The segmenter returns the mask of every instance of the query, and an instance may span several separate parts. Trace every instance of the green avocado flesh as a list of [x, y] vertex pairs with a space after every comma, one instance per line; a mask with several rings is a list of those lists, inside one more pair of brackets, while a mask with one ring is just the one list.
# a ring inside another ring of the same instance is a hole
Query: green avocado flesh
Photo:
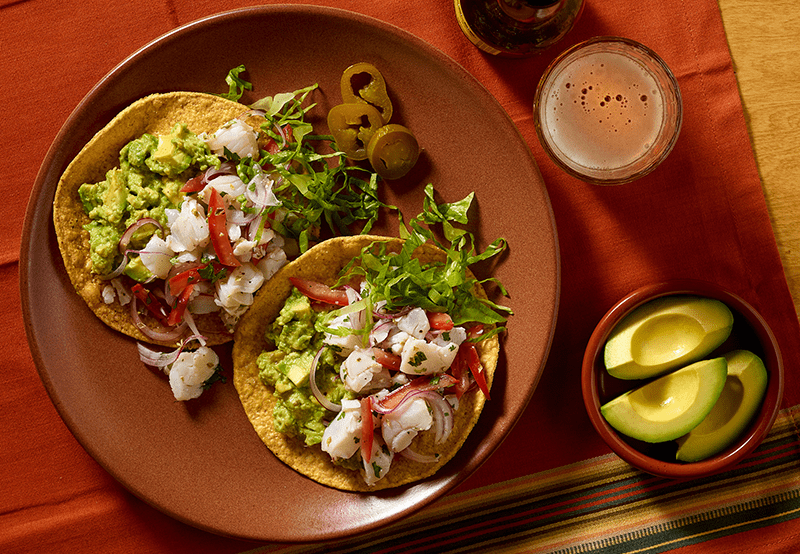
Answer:
[[725, 355], [727, 363], [727, 378], [721, 394], [714, 407], [701, 423], [686, 435], [677, 439], [679, 445], [676, 456], [676, 460], [688, 462], [698, 461], [717, 454], [732, 444], [749, 425], [761, 406], [767, 387], [768, 377], [766, 369], [761, 359], [750, 351], [738, 350]]
[[686, 434], [698, 425], [712, 410], [723, 389], [727, 375], [727, 361], [721, 357], [694, 363], [655, 380], [634, 390], [627, 392], [600, 407], [602, 415], [614, 429], [629, 437], [650, 443], [670, 441]]
[[717, 300], [694, 296], [668, 296], [651, 301], [634, 310], [615, 327], [606, 343], [604, 351], [604, 364], [609, 374], [619, 379], [631, 380], [652, 378], [701, 359], [718, 347], [729, 337], [733, 324], [733, 314], [725, 304]]

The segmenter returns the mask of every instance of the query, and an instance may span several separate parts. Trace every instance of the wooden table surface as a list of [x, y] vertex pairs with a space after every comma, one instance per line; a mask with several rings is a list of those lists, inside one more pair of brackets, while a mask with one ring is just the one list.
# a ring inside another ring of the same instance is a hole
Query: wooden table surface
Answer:
[[800, 4], [795, 0], [719, 0], [720, 7], [739, 85], [747, 121], [778, 247], [796, 310], [800, 314]]

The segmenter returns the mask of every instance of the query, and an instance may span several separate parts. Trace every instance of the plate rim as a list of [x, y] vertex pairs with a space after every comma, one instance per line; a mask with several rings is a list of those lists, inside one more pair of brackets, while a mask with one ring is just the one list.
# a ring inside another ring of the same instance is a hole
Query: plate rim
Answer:
[[[25, 213], [20, 252], [20, 276], [19, 283], [25, 332], [36, 369], [59, 416], [84, 450], [109, 474], [135, 496], [166, 515], [199, 529], [221, 535], [256, 540], [284, 540], [284, 537], [274, 538], [260, 536], [246, 537], [226, 533], [224, 529], [210, 528], [181, 516], [159, 504], [154, 503], [99, 459], [95, 452], [85, 444], [85, 438], [76, 424], [68, 415], [43, 361], [43, 357], [31, 320], [32, 299], [30, 293], [31, 263], [33, 245], [32, 232], [35, 227], [36, 204], [47, 191], [48, 176], [54, 172], [53, 166], [59, 155], [59, 148], [68, 130], [74, 126], [87, 105], [113, 84], [115, 77], [138, 59], [163, 45], [200, 30], [207, 24], [224, 24], [226, 20], [243, 18], [253, 14], [263, 15], [313, 12], [320, 15], [355, 20], [401, 39], [427, 56], [433, 55], [438, 63], [449, 66], [452, 70], [463, 75], [469, 86], [495, 105], [518, 135], [518, 140], [527, 147], [532, 163], [538, 172], [538, 166], [519, 130], [500, 103], [476, 78], [457, 62], [438, 48], [396, 25], [360, 13], [332, 7], [298, 4], [243, 7], [208, 15], [175, 28], [150, 41], [130, 54], [93, 85], [71, 112], [58, 131], [42, 161], [31, 191]], [[398, 521], [438, 499], [461, 483], [495, 452], [522, 415], [531, 399], [545, 366], [553, 340], [561, 294], [561, 263], [557, 230], [552, 204], [539, 171], [542, 190], [548, 209], [554, 251], [552, 261], [555, 271], [551, 322], [539, 369], [524, 399], [514, 412], [510, 423], [500, 438], [488, 440], [485, 454], [472, 458], [464, 468], [465, 475], [448, 477], [433, 493], [395, 513], [391, 518], [376, 520], [340, 533], [334, 531], [293, 539], [300, 542], [342, 538], [373, 530], [379, 526]], [[52, 217], [50, 217], [43, 231], [52, 232]], [[437, 480], [434, 476], [422, 482], [423, 486]], [[66, 164], [70, 159], [63, 153]], [[487, 442], [484, 436], [480, 442]]]

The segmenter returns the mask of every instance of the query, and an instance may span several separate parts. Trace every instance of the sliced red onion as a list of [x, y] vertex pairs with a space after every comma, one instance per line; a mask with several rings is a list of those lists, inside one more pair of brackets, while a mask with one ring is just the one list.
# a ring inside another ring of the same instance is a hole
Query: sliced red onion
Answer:
[[386, 331], [388, 337], [388, 331], [385, 329], [392, 326], [392, 322], [388, 320], [381, 320], [373, 326], [370, 332], [369, 339], [369, 346], [375, 346], [383, 341], [386, 337], [378, 340], [380, 335]]
[[436, 443], [438, 444], [447, 440], [452, 431], [454, 418], [453, 415], [454, 410], [444, 397], [433, 391], [428, 391], [424, 397], [425, 399], [432, 408], [432, 413], [436, 430]]
[[127, 265], [128, 261], [128, 257], [127, 253], [123, 253], [123, 258], [121, 262], [114, 271], [108, 274], [102, 275], [98, 275], [98, 278], [106, 281], [111, 280], [121, 275]]
[[[374, 407], [375, 411], [384, 414], [391, 413], [410, 398], [424, 392], [431, 392], [437, 394], [436, 391], [440, 389], [445, 389], [458, 383], [450, 374], [441, 374], [436, 376], [419, 377], [377, 400]], [[432, 384], [433, 377], [437, 379], [436, 383]]]
[[433, 463], [437, 461], [438, 457], [434, 455], [421, 454], [411, 449], [411, 447], [407, 447], [407, 448], [399, 452], [400, 455], [408, 459], [421, 463]]
[[128, 245], [133, 234], [139, 229], [145, 225], [150, 224], [156, 226], [159, 230], [163, 231], [163, 228], [159, 222], [152, 218], [142, 218], [128, 227], [121, 237], [119, 244], [119, 249], [120, 253], [125, 254], [128, 249]]
[[[350, 313], [348, 317], [353, 330], [358, 330], [364, 329], [366, 322], [366, 315], [364, 309], [361, 309], [356, 312]], [[361, 294], [355, 289], [349, 285], [345, 285], [344, 289], [348, 299], [349, 305], [352, 305], [362, 300]]]
[[137, 299], [134, 295], [130, 304], [131, 308], [131, 316], [136, 327], [149, 338], [158, 342], [173, 342], [179, 339], [183, 334], [187, 326], [185, 321], [176, 327], [165, 332], [156, 331], [147, 326], [142, 320], [138, 312], [138, 304]]
[[282, 150], [288, 143], [288, 139], [285, 130], [279, 125], [274, 123], [274, 127], [279, 135], [281, 136], [283, 142], [280, 147]]
[[154, 367], [162, 368], [167, 373], [166, 367], [170, 365], [176, 361], [188, 343], [193, 340], [203, 340], [206, 338], [199, 335], [192, 335], [185, 338], [177, 348], [171, 351], [165, 352], [157, 351], [141, 343], [137, 343], [137, 347], [139, 354], [140, 360], [147, 365]]
[[316, 379], [316, 373], [318, 362], [324, 349], [325, 348], [320, 348], [313, 359], [309, 376], [309, 384], [313, 395], [322, 406], [331, 411], [336, 412], [341, 411], [342, 407], [340, 404], [336, 404], [332, 402], [322, 393], [317, 384]]
[[183, 313], [183, 320], [182, 324], [186, 324], [191, 330], [194, 335], [199, 337], [198, 339], [201, 345], [204, 346], [206, 345], [205, 337], [201, 335], [198, 329], [190, 312], [188, 310]]
[[168, 352], [162, 352], [151, 349], [141, 343], [137, 343], [137, 347], [139, 354], [140, 360], [148, 366], [160, 368], [166, 373], [168, 373], [167, 367], [176, 361], [180, 354], [181, 348]]
[[422, 390], [411, 390], [396, 404], [393, 406], [388, 408], [383, 406], [380, 401], [382, 399], [377, 399], [377, 401], [373, 403], [373, 411], [383, 415], [388, 415], [397, 411], [401, 412], [406, 409], [406, 404], [410, 402], [414, 398], [426, 391]]
[[274, 183], [270, 176], [264, 173], [259, 173], [247, 184], [245, 192], [245, 197], [259, 212], [268, 207], [281, 205], [280, 201], [272, 191]]
[[394, 320], [406, 315], [411, 311], [412, 307], [407, 306], [402, 308], [396, 312], [389, 313], [382, 311], [379, 309], [374, 311], [373, 316], [377, 318], [382, 319]]
[[415, 390], [409, 392], [397, 405], [391, 408], [385, 408], [378, 402], [373, 402], [373, 411], [380, 414], [385, 415], [391, 414], [396, 412], [402, 413], [414, 399], [421, 398], [425, 400], [431, 408], [436, 430], [436, 442], [437, 444], [446, 440], [449, 436], [452, 430], [454, 417], [453, 416], [454, 409], [440, 394], [435, 391], [427, 390]]
[[258, 116], [265, 117], [266, 111], [262, 109], [250, 109], [241, 114], [237, 119], [243, 120], [245, 118], [249, 116]]
[[259, 213], [250, 223], [248, 227], [246, 236], [247, 240], [254, 241], [258, 235], [258, 233], [261, 223], [263, 217], [265, 217], [264, 213]]
[[202, 179], [201, 184], [205, 185], [213, 179], [219, 176], [224, 175], [236, 174], [236, 164], [230, 161], [226, 161], [221, 163], [219, 168], [209, 168], [204, 174]]
[[243, 226], [248, 224], [256, 218], [258, 214], [254, 212], [247, 213], [241, 210], [231, 208], [226, 211], [226, 217], [227, 223], [232, 224], [239, 226]]

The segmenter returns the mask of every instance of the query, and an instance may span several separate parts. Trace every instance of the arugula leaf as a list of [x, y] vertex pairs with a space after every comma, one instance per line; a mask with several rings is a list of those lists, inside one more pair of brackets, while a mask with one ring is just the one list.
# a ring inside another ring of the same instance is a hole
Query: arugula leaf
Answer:
[[240, 65], [230, 70], [225, 80], [229, 87], [229, 92], [216, 95], [233, 101], [239, 101], [245, 90], [252, 90], [253, 84], [239, 77], [240, 74], [246, 70], [245, 65]]
[[[357, 222], [362, 222], [361, 233], [367, 233], [376, 221], [382, 208], [397, 209], [379, 200], [377, 174], [362, 168], [348, 165], [344, 153], [337, 151], [325, 154], [319, 153], [315, 147], [316, 141], [331, 142], [333, 137], [314, 135], [312, 125], [305, 121], [305, 116], [316, 104], [304, 105], [309, 95], [319, 87], [315, 84], [292, 92], [262, 98], [249, 107], [262, 111], [266, 120], [261, 130], [278, 143], [284, 142], [284, 134], [291, 137], [292, 142], [276, 153], [261, 151], [258, 164], [281, 178], [272, 189], [290, 215], [272, 224], [278, 233], [298, 239], [301, 253], [319, 239], [322, 226], [326, 226], [333, 234], [351, 234], [350, 226]], [[278, 128], [291, 127], [291, 133], [279, 133]]]
[[[340, 278], [340, 284], [354, 277], [361, 277], [367, 284], [368, 297], [364, 300], [373, 305], [385, 300], [388, 311], [414, 305], [430, 311], [443, 311], [449, 314], [456, 325], [474, 322], [492, 325], [502, 325], [513, 310], [486, 299], [478, 298], [472, 294], [472, 289], [479, 281], [467, 274], [468, 265], [494, 257], [506, 249], [508, 243], [500, 237], [482, 252], [475, 252], [474, 237], [469, 231], [455, 227], [452, 223], [468, 223], [467, 213], [474, 198], [474, 193], [455, 203], [435, 204], [433, 185], [428, 184], [425, 189], [426, 200], [423, 205], [423, 212], [405, 225], [401, 216], [400, 235], [405, 241], [397, 254], [387, 252], [385, 243], [375, 243], [363, 249], [359, 256], [345, 267]], [[423, 264], [412, 255], [418, 247], [430, 241], [445, 252], [445, 261]], [[439, 241], [432, 231], [422, 224], [442, 224], [448, 244]], [[506, 297], [508, 293], [496, 279], [486, 279], [479, 283], [495, 282]]]

